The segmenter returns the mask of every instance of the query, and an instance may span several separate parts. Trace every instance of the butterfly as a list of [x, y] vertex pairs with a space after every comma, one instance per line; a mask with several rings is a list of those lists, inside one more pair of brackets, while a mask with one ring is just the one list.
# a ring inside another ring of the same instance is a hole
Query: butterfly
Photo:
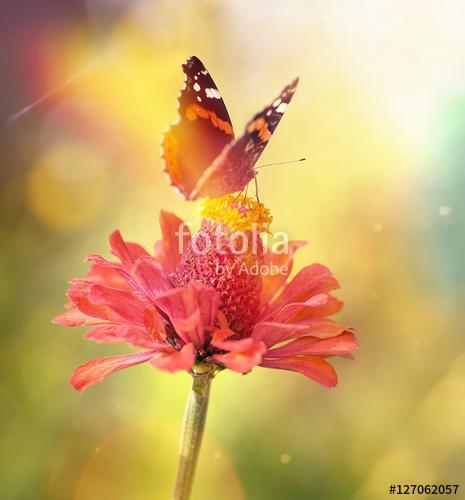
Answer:
[[240, 191], [257, 175], [255, 165], [282, 117], [285, 110], [294, 95], [298, 82], [298, 77], [284, 88], [276, 99], [253, 117], [247, 124], [242, 134], [235, 138], [230, 117], [219, 91], [208, 71], [198, 57], [192, 56], [182, 66], [185, 76], [185, 82], [178, 97], [179, 105], [179, 117], [163, 134], [161, 144], [162, 160], [164, 164], [164, 170], [168, 175], [172, 184], [187, 200], [195, 200], [201, 197], [213, 198]]

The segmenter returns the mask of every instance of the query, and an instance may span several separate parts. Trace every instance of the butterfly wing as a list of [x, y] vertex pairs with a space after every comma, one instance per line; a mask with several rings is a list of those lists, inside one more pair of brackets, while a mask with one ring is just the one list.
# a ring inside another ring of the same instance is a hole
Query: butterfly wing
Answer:
[[200, 197], [216, 197], [242, 190], [256, 175], [254, 167], [282, 117], [285, 110], [294, 95], [298, 82], [298, 77], [292, 82], [286, 86], [275, 100], [252, 118], [247, 125], [243, 133], [238, 139], [227, 144], [223, 151], [203, 173], [191, 194], [190, 199], [196, 199]]
[[191, 56], [182, 67], [185, 74], [185, 84], [178, 97], [179, 105], [179, 118], [163, 134], [161, 145], [161, 154], [164, 165], [164, 170], [170, 178], [172, 184], [186, 198], [191, 198], [192, 192], [203, 173], [221, 152], [227, 144], [234, 139], [233, 127], [228, 113], [222, 98], [213, 80], [203, 64], [197, 57]]

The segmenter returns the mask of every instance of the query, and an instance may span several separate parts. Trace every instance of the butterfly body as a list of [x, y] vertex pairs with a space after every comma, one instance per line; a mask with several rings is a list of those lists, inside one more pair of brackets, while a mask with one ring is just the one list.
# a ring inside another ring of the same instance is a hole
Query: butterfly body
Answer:
[[298, 78], [289, 84], [271, 104], [258, 113], [249, 121], [240, 137], [236, 139], [230, 117], [219, 91], [209, 73], [199, 59], [194, 56], [189, 58], [183, 66], [183, 70], [186, 76], [185, 83], [178, 98], [179, 104], [179, 119], [164, 132], [161, 145], [164, 168], [172, 183], [186, 199], [195, 200], [201, 197], [213, 198], [240, 191], [256, 176], [255, 165], [281, 118], [296, 89]]

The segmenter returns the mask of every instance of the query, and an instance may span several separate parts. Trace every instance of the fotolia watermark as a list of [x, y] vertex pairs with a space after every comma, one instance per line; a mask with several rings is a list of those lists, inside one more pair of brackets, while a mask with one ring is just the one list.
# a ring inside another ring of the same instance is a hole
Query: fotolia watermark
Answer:
[[[224, 229], [219, 225], [217, 225], [214, 232], [197, 232], [192, 238], [189, 243], [190, 247], [194, 254], [201, 255], [212, 252], [222, 255], [230, 254], [237, 255], [250, 254], [254, 255], [271, 253], [276, 254], [289, 254], [289, 239], [287, 233], [280, 231], [274, 232], [273, 234], [265, 233], [260, 234], [256, 225], [252, 225], [252, 229], [248, 231], [232, 231], [225, 240]], [[184, 252], [187, 238], [190, 234], [189, 227], [193, 224], [190, 222], [182, 222], [175, 233], [178, 240], [178, 251], [181, 256]]]

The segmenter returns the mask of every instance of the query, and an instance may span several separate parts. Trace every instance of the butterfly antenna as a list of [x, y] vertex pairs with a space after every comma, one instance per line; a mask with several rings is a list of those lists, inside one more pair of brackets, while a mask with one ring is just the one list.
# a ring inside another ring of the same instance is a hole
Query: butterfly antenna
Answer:
[[272, 163], [265, 164], [255, 167], [255, 169], [258, 169], [269, 166], [281, 165], [295, 163], [301, 162], [306, 160], [306, 158], [300, 158], [300, 159], [288, 161]]
[[256, 198], [258, 203], [260, 203], [258, 191], [258, 180], [256, 175], [254, 178], [255, 186], [256, 194], [255, 192]]

